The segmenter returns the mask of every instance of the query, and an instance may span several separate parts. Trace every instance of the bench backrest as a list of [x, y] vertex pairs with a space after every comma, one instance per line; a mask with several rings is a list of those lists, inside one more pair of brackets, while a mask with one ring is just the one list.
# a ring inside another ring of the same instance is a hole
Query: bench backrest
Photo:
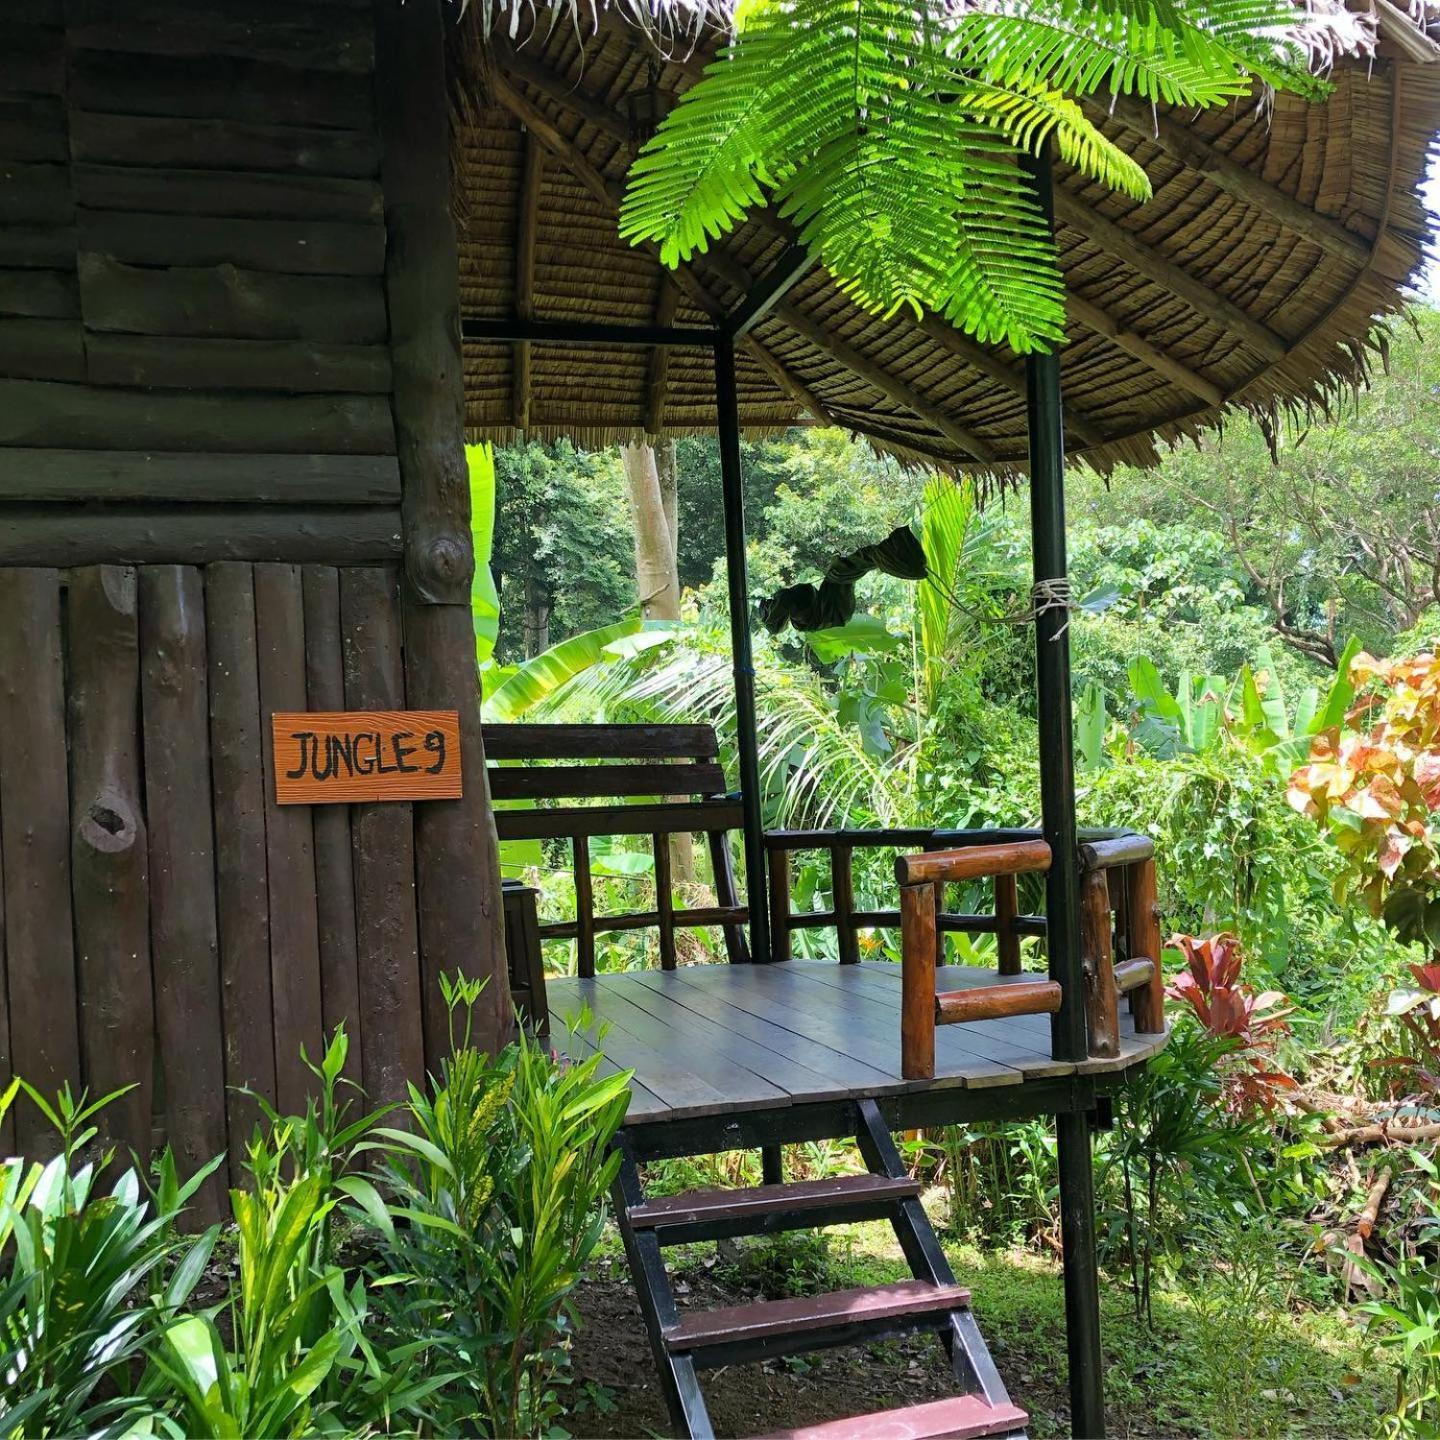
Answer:
[[[673, 796], [713, 797], [725, 794], [726, 784], [714, 729], [707, 725], [582, 725], [508, 724], [483, 727], [492, 797], [497, 800], [515, 801]], [[524, 765], [494, 763], [519, 761]]]
[[[500, 840], [567, 839], [573, 852], [577, 912], [574, 920], [539, 925], [539, 938], [576, 939], [579, 975], [594, 975], [596, 933], [654, 926], [659, 930], [662, 967], [673, 968], [677, 961], [675, 929], [719, 925], [731, 961], [746, 960], [744, 929], [749, 913], [739, 898], [727, 835], [741, 826], [740, 802], [728, 796], [715, 733], [708, 725], [554, 725], [506, 724], [483, 726], [488, 775]], [[656, 908], [652, 911], [596, 915], [588, 844], [591, 836], [650, 835], [655, 865]], [[710, 852], [717, 904], [698, 908], [676, 908], [672, 897], [670, 836], [704, 833]]]

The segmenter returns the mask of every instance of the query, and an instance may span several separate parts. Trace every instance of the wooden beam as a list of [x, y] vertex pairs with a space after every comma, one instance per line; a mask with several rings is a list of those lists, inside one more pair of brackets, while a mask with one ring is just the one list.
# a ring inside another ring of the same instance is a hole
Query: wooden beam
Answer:
[[401, 553], [400, 510], [394, 506], [209, 504], [168, 505], [125, 502], [117, 504], [58, 505], [29, 503], [0, 505], [0, 566], [41, 565], [68, 567], [97, 564], [208, 564], [233, 559], [364, 564], [393, 560]]
[[773, 310], [789, 292], [818, 262], [818, 257], [797, 242], [792, 243], [765, 273], [748, 288], [744, 297], [728, 317], [728, 327], [735, 340], [741, 339]]
[[658, 328], [646, 325], [582, 321], [490, 320], [464, 319], [461, 329], [464, 340], [482, 343], [527, 341], [573, 345], [628, 346], [640, 348], [677, 346], [706, 349], [712, 348], [723, 332], [719, 327], [678, 327]]
[[[997, 356], [938, 315], [926, 313], [919, 322], [920, 330], [947, 352], [1023, 399], [1026, 392], [1024, 375], [1006, 364]], [[1105, 444], [1105, 438], [1087, 419], [1068, 407], [1065, 412], [1066, 429], [1090, 448]]]
[[1055, 209], [1058, 220], [1173, 295], [1187, 302], [1200, 316], [1219, 324], [1270, 363], [1282, 359], [1288, 351], [1287, 341], [1179, 265], [1158, 253], [1121, 226], [1106, 218], [1062, 186], [1055, 187]]
[[785, 304], [776, 308], [775, 316], [816, 347], [895, 403], [910, 411], [976, 459], [987, 462], [994, 458], [994, 453], [987, 444], [967, 428], [957, 424], [906, 383], [838, 337], [793, 305]]
[[[543, 186], [545, 150], [528, 132], [525, 139], [524, 167], [517, 218], [516, 235], [515, 314], [526, 322], [534, 318], [534, 286], [540, 194]], [[516, 343], [513, 350], [512, 417], [515, 427], [521, 431], [528, 430], [532, 376], [530, 343], [522, 340]]]
[[1226, 393], [1217, 385], [1145, 338], [1127, 329], [1101, 307], [1072, 291], [1067, 294], [1067, 309], [1069, 316], [1080, 324], [1109, 340], [1168, 380], [1213, 406], [1224, 404]]
[[1172, 111], [1159, 111], [1131, 96], [1120, 96], [1110, 107], [1093, 98], [1085, 102], [1085, 110], [1098, 122], [1110, 117], [1136, 134], [1150, 140], [1173, 159], [1212, 181], [1218, 188], [1269, 215], [1287, 229], [1310, 240], [1336, 256], [1362, 265], [1370, 260], [1371, 242], [1332, 216], [1323, 215], [1206, 141]]
[[548, 99], [574, 112], [603, 133], [624, 144], [634, 145], [636, 137], [630, 124], [608, 104], [590, 95], [526, 53], [524, 48], [517, 49], [503, 36], [495, 34], [486, 42], [497, 64], [512, 82], [518, 80], [529, 84]]
[[[495, 98], [556, 156], [582, 185], [612, 213], [617, 214], [625, 191], [622, 183], [605, 178], [578, 147], [513, 86], [498, 74], [491, 83]], [[753, 336], [745, 338], [746, 347], [786, 394], [824, 423], [834, 423], [822, 402], [776, 357]], [[674, 272], [674, 281], [701, 311], [718, 322], [724, 319], [726, 308], [687, 267]], [[739, 285], [742, 294], [748, 286]]]
[[[480, 686], [469, 602], [473, 568], [469, 482], [462, 441], [465, 400], [457, 248], [452, 215], [445, 52], [448, 17], [440, 0], [413, 0], [402, 8], [387, 0], [375, 0], [376, 84], [388, 246], [385, 276], [395, 380], [394, 407], [402, 480], [407, 584], [403, 596], [403, 701], [411, 706], [460, 710], [463, 766], [469, 778], [463, 798], [414, 806], [412, 893], [398, 893], [406, 931], [413, 935], [417, 915], [426, 1065], [437, 1066], [449, 1046], [440, 977], [458, 971], [484, 984], [477, 1012], [476, 1044], [494, 1053], [510, 1038], [514, 1024], [507, 974], [497, 836], [488, 790], [479, 720]], [[387, 826], [409, 827], [393, 819], [371, 829], [370, 840], [392, 843]], [[393, 962], [404, 948], [386, 941]], [[376, 1101], [394, 1096], [371, 1090]]]

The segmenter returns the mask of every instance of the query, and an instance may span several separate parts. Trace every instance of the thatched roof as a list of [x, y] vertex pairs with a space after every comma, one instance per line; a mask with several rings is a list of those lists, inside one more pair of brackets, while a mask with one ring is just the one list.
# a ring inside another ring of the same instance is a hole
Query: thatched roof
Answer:
[[[1398, 309], [1433, 237], [1418, 191], [1440, 119], [1440, 47], [1388, 0], [1380, 0], [1374, 53], [1337, 60], [1332, 98], [1320, 106], [1283, 94], [1261, 115], [1253, 103], [1189, 117], [1121, 103], [1103, 126], [1151, 175], [1155, 197], [1141, 206], [1056, 166], [1059, 253], [1071, 300], [1062, 368], [1070, 449], [1098, 467], [1154, 461], [1157, 446], [1217, 424], [1228, 407], [1264, 413], [1326, 406], [1340, 390], [1363, 380], [1373, 356], [1373, 320]], [[456, 142], [464, 316], [704, 325], [731, 308], [788, 246], [784, 224], [762, 215], [677, 273], [616, 237], [616, 207], [645, 116], [692, 83], [720, 38], [692, 9], [701, 36], [659, 50], [653, 36], [609, 10], [586, 16], [522, 21], [517, 36], [474, 41], [484, 63], [458, 84]], [[774, 430], [808, 418], [858, 431], [903, 458], [1003, 475], [1023, 465], [1026, 450], [1023, 363], [1003, 347], [980, 347], [936, 317], [880, 319], [862, 312], [816, 269], [757, 328], [738, 355], [741, 421], [750, 430]], [[712, 361], [703, 351], [466, 344], [467, 424], [477, 437], [568, 436], [583, 444], [714, 428]]]

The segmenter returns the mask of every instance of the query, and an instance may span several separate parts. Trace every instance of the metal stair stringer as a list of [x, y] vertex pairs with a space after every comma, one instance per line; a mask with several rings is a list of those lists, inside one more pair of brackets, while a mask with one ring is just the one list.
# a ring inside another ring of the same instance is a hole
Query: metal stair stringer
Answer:
[[[1011, 1403], [969, 1306], [969, 1292], [959, 1286], [920, 1202], [920, 1186], [906, 1174], [891, 1132], [874, 1100], [855, 1101], [855, 1134], [869, 1174], [646, 1198], [634, 1152], [622, 1130], [616, 1142], [621, 1162], [613, 1190], [615, 1211], [672, 1423], [679, 1435], [706, 1440], [714, 1434], [700, 1379], [703, 1370], [790, 1354], [922, 1333], [935, 1334], [946, 1347], [960, 1394], [945, 1401], [905, 1407], [793, 1432], [794, 1440], [855, 1440], [868, 1435], [1023, 1439], [1028, 1416]], [[914, 1277], [909, 1281], [814, 1296], [756, 1302], [709, 1310], [679, 1310], [663, 1255], [665, 1246], [727, 1236], [754, 1235], [888, 1217]]]

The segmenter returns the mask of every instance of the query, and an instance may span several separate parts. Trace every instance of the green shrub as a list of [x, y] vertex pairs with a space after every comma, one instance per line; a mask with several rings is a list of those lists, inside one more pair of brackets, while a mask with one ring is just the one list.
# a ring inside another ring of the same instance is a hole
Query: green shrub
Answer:
[[605, 1153], [626, 1110], [628, 1075], [600, 1076], [598, 1057], [577, 1065], [566, 1065], [528, 1035], [491, 1058], [470, 1044], [470, 1013], [480, 987], [459, 979], [444, 986], [452, 1023], [452, 1051], [429, 1095], [412, 1086], [406, 1128], [379, 1131], [386, 1144], [381, 1180], [393, 1196], [392, 1224], [383, 1227], [382, 1273], [400, 1282], [375, 1292], [395, 1340], [421, 1349], [427, 1373], [448, 1377], [432, 1396], [434, 1429], [441, 1434], [528, 1436], [546, 1433], [560, 1411], [555, 1389], [564, 1369], [569, 1297], [601, 1235], [603, 1200], [618, 1168], [618, 1157]]
[[202, 1274], [215, 1238], [214, 1229], [189, 1243], [176, 1233], [175, 1219], [219, 1162], [213, 1162], [182, 1186], [168, 1150], [160, 1157], [157, 1192], [145, 1195], [135, 1169], [122, 1170], [107, 1193], [100, 1190], [99, 1178], [115, 1161], [111, 1150], [88, 1162], [80, 1156], [98, 1132], [91, 1121], [116, 1094], [92, 1102], [63, 1089], [53, 1106], [23, 1081], [13, 1081], [0, 1100], [1, 1119], [22, 1087], [60, 1137], [60, 1153], [46, 1164], [8, 1158], [0, 1171], [0, 1251], [4, 1256], [4, 1278], [0, 1285], [0, 1435], [36, 1437], [90, 1433], [111, 1427], [118, 1433], [148, 1408], [131, 1391], [134, 1366], [170, 1323]]

